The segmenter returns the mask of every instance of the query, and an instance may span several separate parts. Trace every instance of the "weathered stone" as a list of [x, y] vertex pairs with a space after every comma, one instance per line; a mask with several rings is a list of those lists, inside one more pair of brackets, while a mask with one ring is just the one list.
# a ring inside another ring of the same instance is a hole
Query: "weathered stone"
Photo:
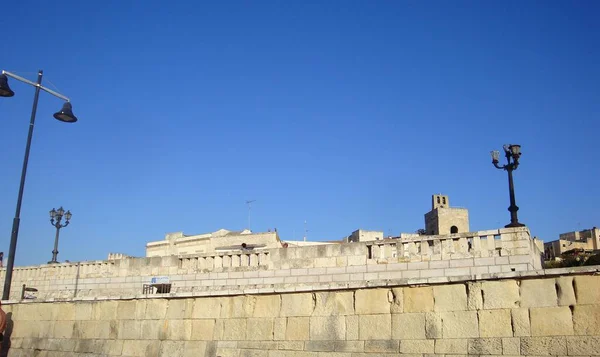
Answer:
[[136, 319], [136, 311], [137, 301], [133, 300], [131, 301], [119, 301], [117, 307], [117, 312], [116, 317], [121, 320], [134, 319]]
[[[391, 340], [391, 315], [379, 314], [377, 315], [363, 315], [359, 316], [359, 340]], [[312, 328], [312, 322], [311, 324], [311, 330]]]
[[600, 336], [600, 301], [595, 305], [578, 305], [573, 308], [573, 319], [574, 331], [575, 335], [586, 335], [590, 336], [593, 335]]
[[394, 314], [403, 313], [404, 311], [404, 303], [403, 288], [392, 288], [391, 291], [392, 296], [391, 307], [391, 313]]
[[287, 318], [274, 318], [274, 340], [281, 341], [279, 340], [284, 340], [286, 339], [287, 327]]
[[486, 281], [482, 282], [483, 309], [489, 309], [514, 308], [518, 308], [520, 303], [519, 288], [516, 281], [512, 280], [507, 280], [503, 281]]
[[600, 355], [600, 336], [574, 336], [570, 337], [567, 337], [567, 348], [569, 356], [583, 356], [587, 355], [592, 356], [596, 356]]
[[542, 355], [565, 356], [567, 355], [567, 342], [565, 337], [522, 337], [520, 349], [522, 355], [535, 355], [539, 356]]
[[442, 320], [443, 338], [468, 338], [479, 337], [479, 332], [477, 320], [477, 311], [458, 311], [456, 312], [446, 312], [440, 313]]
[[141, 335], [141, 321], [135, 320], [120, 320], [118, 330], [118, 339], [124, 339], [122, 340], [129, 339], [140, 339]]
[[224, 320], [220, 320], [223, 324], [223, 337], [222, 335], [223, 340], [246, 340], [246, 319], [226, 319]]
[[146, 306], [145, 315], [144, 319], [164, 319], [166, 316], [166, 312], [168, 305], [168, 300], [164, 299], [147, 299]]
[[165, 320], [167, 329], [166, 328], [167, 335], [167, 339], [172, 340], [190, 340], [192, 332], [192, 327], [191, 320], [174, 319], [172, 320]]
[[467, 292], [465, 284], [453, 284], [451, 285], [441, 285], [433, 287], [433, 294], [435, 303], [434, 307], [434, 311], [463, 311], [467, 309]]
[[468, 339], [468, 355], [500, 355], [503, 353], [502, 346], [502, 340], [499, 338], [478, 338], [474, 339]]
[[520, 351], [520, 338], [516, 338], [510, 337], [512, 338], [502, 338], [502, 353], [505, 355], [510, 355], [517, 356], [521, 354]]
[[322, 351], [326, 352], [330, 351], [334, 351], [335, 345], [334, 341], [326, 341], [319, 340], [315, 341], [307, 341], [305, 344], [305, 350], [308, 351]]
[[564, 306], [562, 307], [530, 308], [531, 330], [531, 336], [557, 336], [572, 335], [574, 334], [572, 317], [569, 307]]
[[253, 297], [249, 296], [245, 298], [244, 305], [244, 310], [250, 316], [257, 317], [278, 317], [280, 313], [281, 302], [282, 296], [276, 295], [260, 295]]
[[520, 288], [521, 301], [520, 306], [525, 308], [528, 307], [552, 307], [557, 306], [558, 299], [556, 290], [555, 281], [554, 279], [536, 279], [532, 280], [525, 280], [521, 281]]
[[344, 315], [349, 315], [354, 314], [354, 292], [320, 292], [315, 294], [316, 296], [316, 305], [312, 316], [321, 316]]
[[512, 337], [513, 335], [511, 320], [511, 311], [507, 309], [503, 309], [501, 310], [481, 310], [478, 312], [479, 316], [479, 329], [481, 337]]
[[402, 340], [400, 346], [400, 352], [403, 354], [415, 354], [430, 353], [434, 353], [435, 347], [434, 349], [435, 344], [435, 340]]
[[389, 289], [366, 289], [364, 290], [359, 290], [355, 291], [355, 304], [356, 314], [362, 315], [363, 314], [390, 314], [390, 297], [391, 293]]
[[435, 342], [435, 354], [454, 354], [467, 355], [467, 339], [436, 339]]
[[172, 299], [168, 301], [168, 306], [166, 316], [167, 319], [179, 319], [190, 318], [192, 315], [193, 306], [194, 302], [193, 299]]
[[183, 355], [185, 345], [185, 341], [162, 341], [160, 347], [160, 356], [169, 357], [182, 357]]
[[[277, 349], [280, 350], [285, 350], [302, 351], [304, 348], [304, 341], [279, 341], [277, 344]], [[279, 351], [282, 352], [284, 351]]]
[[309, 334], [310, 330], [309, 317], [288, 317], [285, 332], [285, 340], [309, 340]]
[[556, 285], [558, 296], [558, 306], [568, 306], [575, 305], [576, 301], [573, 277], [567, 276], [556, 278]]
[[513, 334], [515, 337], [524, 336], [531, 336], [531, 331], [529, 315], [529, 309], [512, 309], [511, 311]]
[[350, 341], [359, 339], [359, 319], [358, 315], [349, 315], [351, 316], [346, 316], [346, 340]]
[[203, 341], [186, 341], [184, 346], [184, 350], [183, 357], [193, 357], [204, 356], [207, 349], [207, 342]]
[[577, 299], [577, 304], [581, 305], [584, 304], [597, 304], [600, 300], [600, 275], [595, 276], [574, 276], [575, 288]]
[[425, 328], [425, 313], [405, 313], [403, 314], [396, 314], [392, 315], [392, 338], [400, 340], [411, 339], [426, 339]]
[[403, 288], [404, 302], [404, 312], [429, 312], [434, 310], [434, 304], [433, 291], [432, 287], [418, 287], [414, 288]]
[[443, 337], [443, 331], [441, 315], [438, 313], [428, 312], [430, 313], [425, 313], [425, 331], [427, 339], [434, 339]]
[[364, 351], [368, 353], [379, 352], [399, 352], [399, 340], [369, 340], [364, 342]]
[[[211, 298], [199, 298], [195, 299], [193, 307], [192, 316], [193, 319], [212, 318], [219, 318], [221, 309], [221, 304], [219, 299]], [[150, 306], [147, 306], [147, 309], [150, 309]]]
[[159, 354], [160, 341], [138, 340], [125, 340], [123, 346], [122, 355], [125, 356], [143, 357], [155, 355]]
[[[345, 317], [341, 316], [333, 316], [329, 317], [310, 317], [310, 340], [344, 340], [346, 335], [346, 330]], [[288, 320], [288, 329], [290, 328]]]
[[335, 343], [334, 351], [341, 352], [363, 352], [364, 350], [365, 341], [334, 341]]
[[247, 339], [250, 340], [260, 340], [264, 341], [269, 340], [273, 340], [273, 318], [248, 318], [247, 321], [247, 332], [248, 330]]
[[294, 294], [285, 294], [281, 295], [281, 307], [280, 316], [283, 317], [306, 316], [311, 316], [315, 306], [315, 295], [312, 293], [296, 293]]

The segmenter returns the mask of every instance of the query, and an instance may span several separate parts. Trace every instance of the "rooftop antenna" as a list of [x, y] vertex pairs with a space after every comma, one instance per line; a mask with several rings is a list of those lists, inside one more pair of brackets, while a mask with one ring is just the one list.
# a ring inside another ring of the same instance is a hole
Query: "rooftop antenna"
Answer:
[[246, 203], [248, 206], [248, 231], [249, 229], [251, 233], [252, 232], [251, 227], [251, 204], [257, 200], [247, 200]]
[[307, 238], [307, 231], [308, 233], [307, 226], [307, 222], [305, 219], [304, 224], [304, 236], [303, 241], [306, 242]]

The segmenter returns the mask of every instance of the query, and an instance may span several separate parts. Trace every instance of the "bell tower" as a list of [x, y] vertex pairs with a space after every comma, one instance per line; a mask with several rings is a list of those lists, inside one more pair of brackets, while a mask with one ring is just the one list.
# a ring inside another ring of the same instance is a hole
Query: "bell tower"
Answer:
[[459, 233], [469, 232], [469, 223], [468, 210], [464, 208], [458, 208], [450, 207], [448, 195], [436, 194], [432, 196], [432, 206], [431, 211], [425, 214], [425, 227], [427, 235], [445, 235]]

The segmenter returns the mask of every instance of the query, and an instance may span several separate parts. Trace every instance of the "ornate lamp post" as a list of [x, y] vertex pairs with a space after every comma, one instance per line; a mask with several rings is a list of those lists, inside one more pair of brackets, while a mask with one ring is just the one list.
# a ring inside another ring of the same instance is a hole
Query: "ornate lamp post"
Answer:
[[0, 97], [11, 97], [15, 94], [8, 84], [8, 77], [12, 78], [35, 87], [35, 91], [24, 158], [15, 215], [12, 226], [9, 253], [7, 263], [5, 280], [2, 297], [2, 301], [9, 299], [18, 235], [20, 223], [20, 213], [22, 202], [25, 181], [29, 156], [34, 126], [40, 89], [66, 101], [60, 111], [54, 114], [54, 118], [60, 121], [68, 123], [73, 123], [78, 120], [73, 113], [70, 99], [41, 85], [43, 73], [42, 69], [38, 71], [37, 82], [31, 81], [12, 73], [3, 70], [0, 74]]
[[519, 209], [515, 202], [515, 198], [513, 178], [512, 172], [518, 168], [519, 164], [519, 159], [521, 155], [520, 149], [520, 145], [510, 144], [502, 146], [505, 152], [505, 156], [507, 160], [507, 164], [502, 166], [498, 164], [499, 162], [499, 151], [492, 151], [491, 153], [493, 165], [499, 169], [506, 170], [508, 173], [510, 204], [509, 209], [511, 216], [511, 223], [505, 226], [506, 228], [515, 227], [521, 227], [526, 226], [518, 221], [517, 212]]
[[[60, 229], [69, 225], [72, 215], [70, 211], [65, 211], [61, 206], [57, 211], [53, 208], [50, 212], [50, 221], [53, 226], [56, 227], [56, 231], [54, 247], [53, 253], [52, 260], [47, 263], [50, 264], [58, 263], [57, 258], [58, 250], [58, 245], [59, 235]], [[65, 219], [65, 223], [61, 225], [61, 221], [64, 215]]]

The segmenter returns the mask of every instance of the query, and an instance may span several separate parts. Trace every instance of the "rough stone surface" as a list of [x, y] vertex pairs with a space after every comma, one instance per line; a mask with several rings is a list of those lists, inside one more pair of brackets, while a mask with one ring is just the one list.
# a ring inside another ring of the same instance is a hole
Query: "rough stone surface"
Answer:
[[520, 300], [519, 287], [515, 280], [508, 280], [504, 281], [486, 281], [482, 282], [483, 309], [519, 308]]
[[391, 293], [389, 289], [367, 289], [365, 290], [358, 290], [355, 294], [355, 306], [357, 314], [390, 314], [390, 297]]
[[359, 315], [359, 340], [391, 340], [391, 315], [386, 315], [380, 314], [378, 315]]
[[310, 340], [344, 340], [346, 335], [346, 330], [345, 317], [341, 316], [332, 316], [328, 317], [310, 317]]
[[401, 341], [395, 340], [374, 340], [370, 341], [365, 341], [364, 348], [364, 352], [391, 352], [391, 353], [399, 351], [399, 342]]
[[417, 287], [415, 288], [407, 288], [403, 289], [404, 301], [404, 312], [428, 312], [433, 311], [434, 307], [433, 291], [432, 287]]
[[512, 337], [513, 335], [511, 316], [511, 311], [507, 309], [499, 309], [497, 310], [481, 310], [478, 312], [479, 316], [479, 329], [481, 337]]
[[574, 285], [574, 281], [573, 277], [568, 276], [556, 278], [556, 284], [558, 296], [558, 306], [571, 306], [576, 304], [576, 301]]
[[312, 293], [302, 293], [298, 294], [285, 294], [281, 296], [281, 309], [280, 316], [284, 317], [305, 316], [311, 316], [315, 306], [316, 300], [316, 296]]
[[546, 356], [550, 355], [555, 356], [567, 356], [567, 342], [565, 337], [522, 337], [520, 349], [522, 355]]
[[[309, 340], [309, 321], [310, 317], [287, 317], [287, 323], [285, 331], [285, 340]], [[317, 323], [321, 320], [315, 320], [315, 323]]]
[[316, 294], [316, 304], [315, 309], [312, 314], [312, 316], [348, 315], [354, 314], [354, 292], [320, 292]]
[[434, 352], [435, 340], [402, 340], [400, 346], [400, 352], [403, 354], [419, 354], [428, 353], [433, 354]]
[[535, 280], [523, 280], [520, 285], [521, 302], [520, 306], [525, 308], [530, 307], [550, 307], [557, 306], [558, 299], [557, 296], [555, 281], [554, 279], [537, 279]]
[[568, 354], [574, 356], [582, 356], [587, 355], [592, 356], [596, 356], [600, 355], [600, 336], [574, 336], [572, 337], [567, 337], [567, 346]]
[[467, 354], [467, 339], [436, 339], [435, 342], [435, 354], [456, 354], [463, 355]]
[[503, 353], [502, 344], [502, 339], [498, 338], [478, 338], [474, 339], [468, 339], [468, 355], [500, 355]]
[[577, 298], [577, 304], [597, 304], [600, 300], [600, 275], [596, 276], [574, 276], [576, 294]]
[[572, 317], [569, 307], [563, 307], [530, 308], [531, 330], [531, 336], [558, 336], [573, 335], [574, 333]]
[[470, 338], [479, 337], [479, 331], [477, 319], [477, 311], [462, 311], [460, 312], [448, 312], [440, 313], [442, 321], [443, 337], [446, 338]]
[[426, 339], [425, 326], [425, 313], [405, 313], [403, 314], [396, 314], [392, 315], [392, 338], [400, 340], [413, 339]]
[[573, 307], [573, 323], [574, 331], [575, 335], [593, 335], [600, 336], [600, 301], [595, 305], [581, 305]]
[[529, 309], [512, 309], [511, 312], [512, 321], [513, 333], [515, 337], [524, 336], [531, 336], [531, 328], [529, 316]]
[[465, 284], [453, 284], [451, 285], [439, 285], [433, 287], [433, 294], [435, 303], [434, 308], [435, 311], [462, 311], [467, 310], [467, 290]]

